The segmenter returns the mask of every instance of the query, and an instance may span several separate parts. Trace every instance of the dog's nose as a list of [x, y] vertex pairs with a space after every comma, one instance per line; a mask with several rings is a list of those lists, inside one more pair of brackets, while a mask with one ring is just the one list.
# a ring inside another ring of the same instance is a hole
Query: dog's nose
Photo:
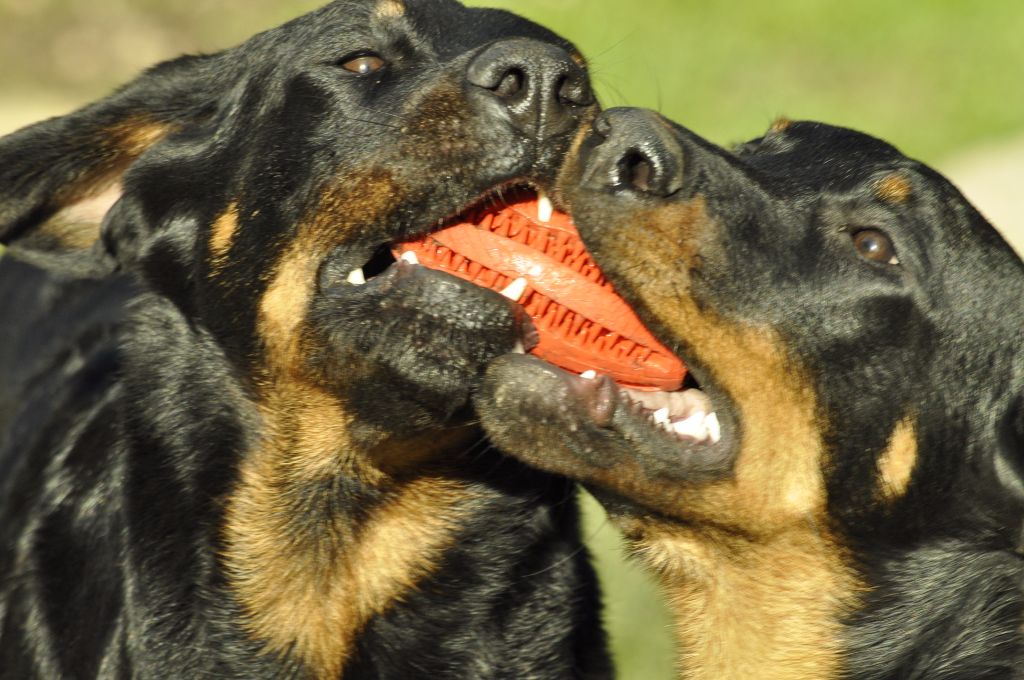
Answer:
[[668, 197], [682, 188], [684, 160], [682, 147], [665, 121], [654, 112], [630, 108], [615, 108], [604, 112], [595, 120], [592, 131], [581, 149], [584, 167], [583, 184], [590, 188], [600, 190], [627, 190], [659, 197]]
[[595, 102], [588, 75], [582, 66], [563, 49], [555, 45], [527, 38], [514, 38], [491, 44], [469, 64], [467, 77], [470, 84], [485, 91], [497, 102], [515, 128], [531, 137], [545, 139], [571, 130], [577, 125], [581, 111]]

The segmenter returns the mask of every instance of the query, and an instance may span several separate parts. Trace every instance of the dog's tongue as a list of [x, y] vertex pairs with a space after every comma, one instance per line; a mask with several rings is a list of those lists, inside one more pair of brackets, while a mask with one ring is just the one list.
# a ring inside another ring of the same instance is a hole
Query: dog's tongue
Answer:
[[528, 312], [539, 334], [539, 341], [532, 353], [567, 370], [579, 373], [594, 371], [608, 375], [618, 383], [642, 389], [671, 391], [681, 388], [685, 366], [647, 330], [628, 304], [618, 296], [585, 248], [569, 215], [552, 211], [548, 200], [519, 200], [500, 208], [483, 208], [466, 215], [466, 221], [395, 247], [396, 257], [411, 250], [422, 265], [443, 271], [515, 298]]

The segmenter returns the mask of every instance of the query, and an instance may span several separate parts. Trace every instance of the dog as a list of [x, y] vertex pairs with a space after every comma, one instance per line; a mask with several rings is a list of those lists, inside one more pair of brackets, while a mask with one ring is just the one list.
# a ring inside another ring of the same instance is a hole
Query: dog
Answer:
[[560, 180], [560, 195], [598, 264], [653, 332], [688, 364], [691, 378], [679, 393], [622, 390], [606, 377], [570, 374], [532, 357], [506, 355], [493, 362], [475, 401], [487, 432], [502, 449], [537, 467], [583, 481], [603, 502], [636, 556], [658, 575], [676, 619], [680, 674], [687, 678], [978, 679], [1024, 675], [1022, 521], [1024, 517], [1024, 266], [1008, 245], [947, 179], [879, 138], [822, 123], [779, 121], [764, 135], [729, 152], [652, 112], [616, 108], [602, 113]]
[[109, 97], [68, 115], [31, 126], [0, 140], [0, 238], [9, 249], [0, 268], [0, 472], [3, 476], [0, 569], [0, 678], [168, 677], [195, 678], [604, 678], [611, 673], [599, 620], [597, 582], [580, 539], [572, 484], [498, 456], [471, 421], [470, 392], [487, 362], [529, 339], [532, 327], [502, 295], [390, 256], [390, 245], [425, 233], [510, 191], [551, 191], [563, 157], [598, 111], [584, 60], [570, 43], [541, 27], [504, 11], [471, 9], [451, 0], [341, 0], [217, 54], [185, 57], [156, 66]]

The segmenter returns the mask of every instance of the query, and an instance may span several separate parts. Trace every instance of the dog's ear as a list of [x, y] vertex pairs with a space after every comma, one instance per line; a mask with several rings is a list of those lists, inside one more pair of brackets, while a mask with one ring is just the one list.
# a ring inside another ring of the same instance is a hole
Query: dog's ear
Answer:
[[225, 72], [219, 55], [184, 57], [155, 66], [107, 98], [65, 116], [40, 122], [0, 139], [0, 243], [9, 247], [12, 254], [41, 266], [75, 275], [99, 275], [117, 269], [117, 261], [103, 246], [99, 237], [104, 215], [120, 197], [122, 177], [139, 157], [166, 137], [214, 114], [220, 94], [225, 91], [230, 74]]

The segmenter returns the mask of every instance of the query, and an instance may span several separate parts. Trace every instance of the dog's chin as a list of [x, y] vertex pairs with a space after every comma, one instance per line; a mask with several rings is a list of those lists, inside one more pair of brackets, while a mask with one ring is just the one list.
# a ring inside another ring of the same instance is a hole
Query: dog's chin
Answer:
[[578, 376], [534, 357], [509, 354], [492, 362], [475, 400], [486, 427], [501, 447], [511, 454], [543, 468], [585, 480], [587, 468], [611, 468], [628, 459], [650, 477], [697, 483], [723, 477], [731, 470], [738, 448], [740, 424], [730, 399], [712, 382], [690, 378], [681, 390], [670, 392], [627, 389], [593, 370]]

